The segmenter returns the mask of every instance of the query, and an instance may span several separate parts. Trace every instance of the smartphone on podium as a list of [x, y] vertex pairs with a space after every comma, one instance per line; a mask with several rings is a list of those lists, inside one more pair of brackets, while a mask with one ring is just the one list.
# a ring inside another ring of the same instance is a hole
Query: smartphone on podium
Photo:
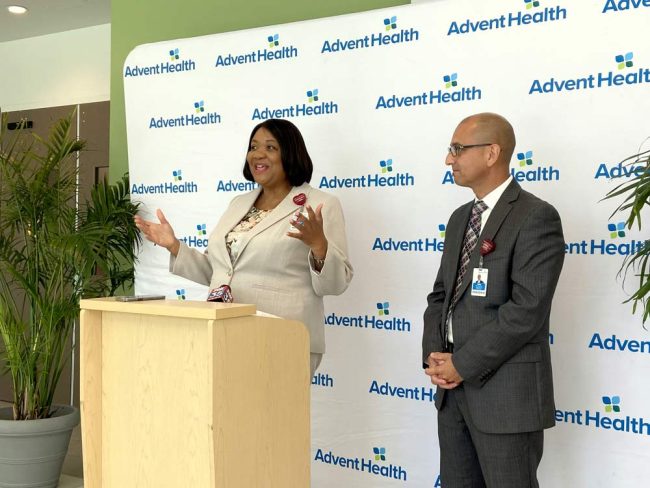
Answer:
[[121, 296], [117, 296], [115, 297], [117, 301], [126, 302], [142, 301], [155, 300], [164, 300], [166, 296], [162, 295], [156, 295], [150, 294], [152, 295], [143, 295]]

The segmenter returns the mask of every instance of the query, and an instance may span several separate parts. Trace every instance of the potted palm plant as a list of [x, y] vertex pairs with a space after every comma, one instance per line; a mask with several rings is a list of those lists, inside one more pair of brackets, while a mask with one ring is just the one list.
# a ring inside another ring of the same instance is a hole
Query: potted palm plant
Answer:
[[[127, 175], [114, 185], [102, 181], [92, 189], [90, 200], [80, 207], [75, 204], [78, 184], [75, 156], [85, 145], [71, 135], [71, 125], [73, 114], [53, 124], [48, 138], [43, 139], [25, 130], [7, 132], [5, 118], [0, 127], [0, 347], [5, 372], [10, 375], [12, 386], [12, 407], [0, 409], [0, 487], [37, 486], [56, 486], [72, 429], [79, 423], [79, 410], [72, 407], [53, 405], [53, 395], [68, 357], [67, 345], [79, 313], [79, 298], [110, 295], [133, 279], [133, 262], [140, 238], [132, 220], [138, 206], [130, 201]], [[36, 467], [27, 464], [27, 458], [36, 458]], [[56, 434], [62, 433], [61, 444], [55, 445]], [[40, 438], [36, 431], [46, 432]]]
[[[650, 150], [646, 150], [629, 157], [622, 161], [622, 166], [626, 166], [634, 176], [628, 180], [618, 185], [606, 195], [605, 199], [624, 197], [623, 201], [615, 210], [612, 215], [622, 213], [626, 215], [626, 226], [630, 229], [636, 224], [640, 230], [642, 225], [642, 213], [650, 208]], [[638, 250], [625, 258], [619, 273], [625, 279], [630, 271], [638, 280], [638, 287], [625, 302], [632, 302], [634, 314], [639, 308], [642, 314], [642, 320], [644, 324], [650, 316], [650, 240], [645, 240]]]

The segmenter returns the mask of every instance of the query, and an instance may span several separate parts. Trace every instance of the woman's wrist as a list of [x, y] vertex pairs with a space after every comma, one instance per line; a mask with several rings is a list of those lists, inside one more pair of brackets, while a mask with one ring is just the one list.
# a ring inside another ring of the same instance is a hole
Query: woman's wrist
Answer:
[[326, 243], [319, 245], [315, 246], [311, 248], [312, 255], [315, 261], [324, 261], [327, 253], [327, 241], [324, 242]]
[[170, 253], [175, 257], [177, 256], [180, 249], [180, 242], [177, 238], [170, 247], [167, 248]]

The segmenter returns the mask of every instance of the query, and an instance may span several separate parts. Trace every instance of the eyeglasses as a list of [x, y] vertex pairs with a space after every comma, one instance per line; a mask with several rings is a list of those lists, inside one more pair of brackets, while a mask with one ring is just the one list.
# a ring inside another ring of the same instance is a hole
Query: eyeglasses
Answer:
[[462, 150], [470, 148], [479, 147], [489, 146], [495, 143], [483, 143], [481, 144], [464, 145], [460, 144], [451, 144], [448, 148], [449, 154], [453, 157], [458, 157]]

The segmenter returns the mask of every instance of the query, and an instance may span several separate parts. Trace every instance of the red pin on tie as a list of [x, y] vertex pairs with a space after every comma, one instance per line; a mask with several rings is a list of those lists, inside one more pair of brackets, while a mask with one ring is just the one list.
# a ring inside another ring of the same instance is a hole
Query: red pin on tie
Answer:
[[293, 201], [296, 205], [300, 205], [301, 206], [305, 204], [307, 200], [307, 198], [305, 194], [304, 193], [300, 193], [293, 197]]

